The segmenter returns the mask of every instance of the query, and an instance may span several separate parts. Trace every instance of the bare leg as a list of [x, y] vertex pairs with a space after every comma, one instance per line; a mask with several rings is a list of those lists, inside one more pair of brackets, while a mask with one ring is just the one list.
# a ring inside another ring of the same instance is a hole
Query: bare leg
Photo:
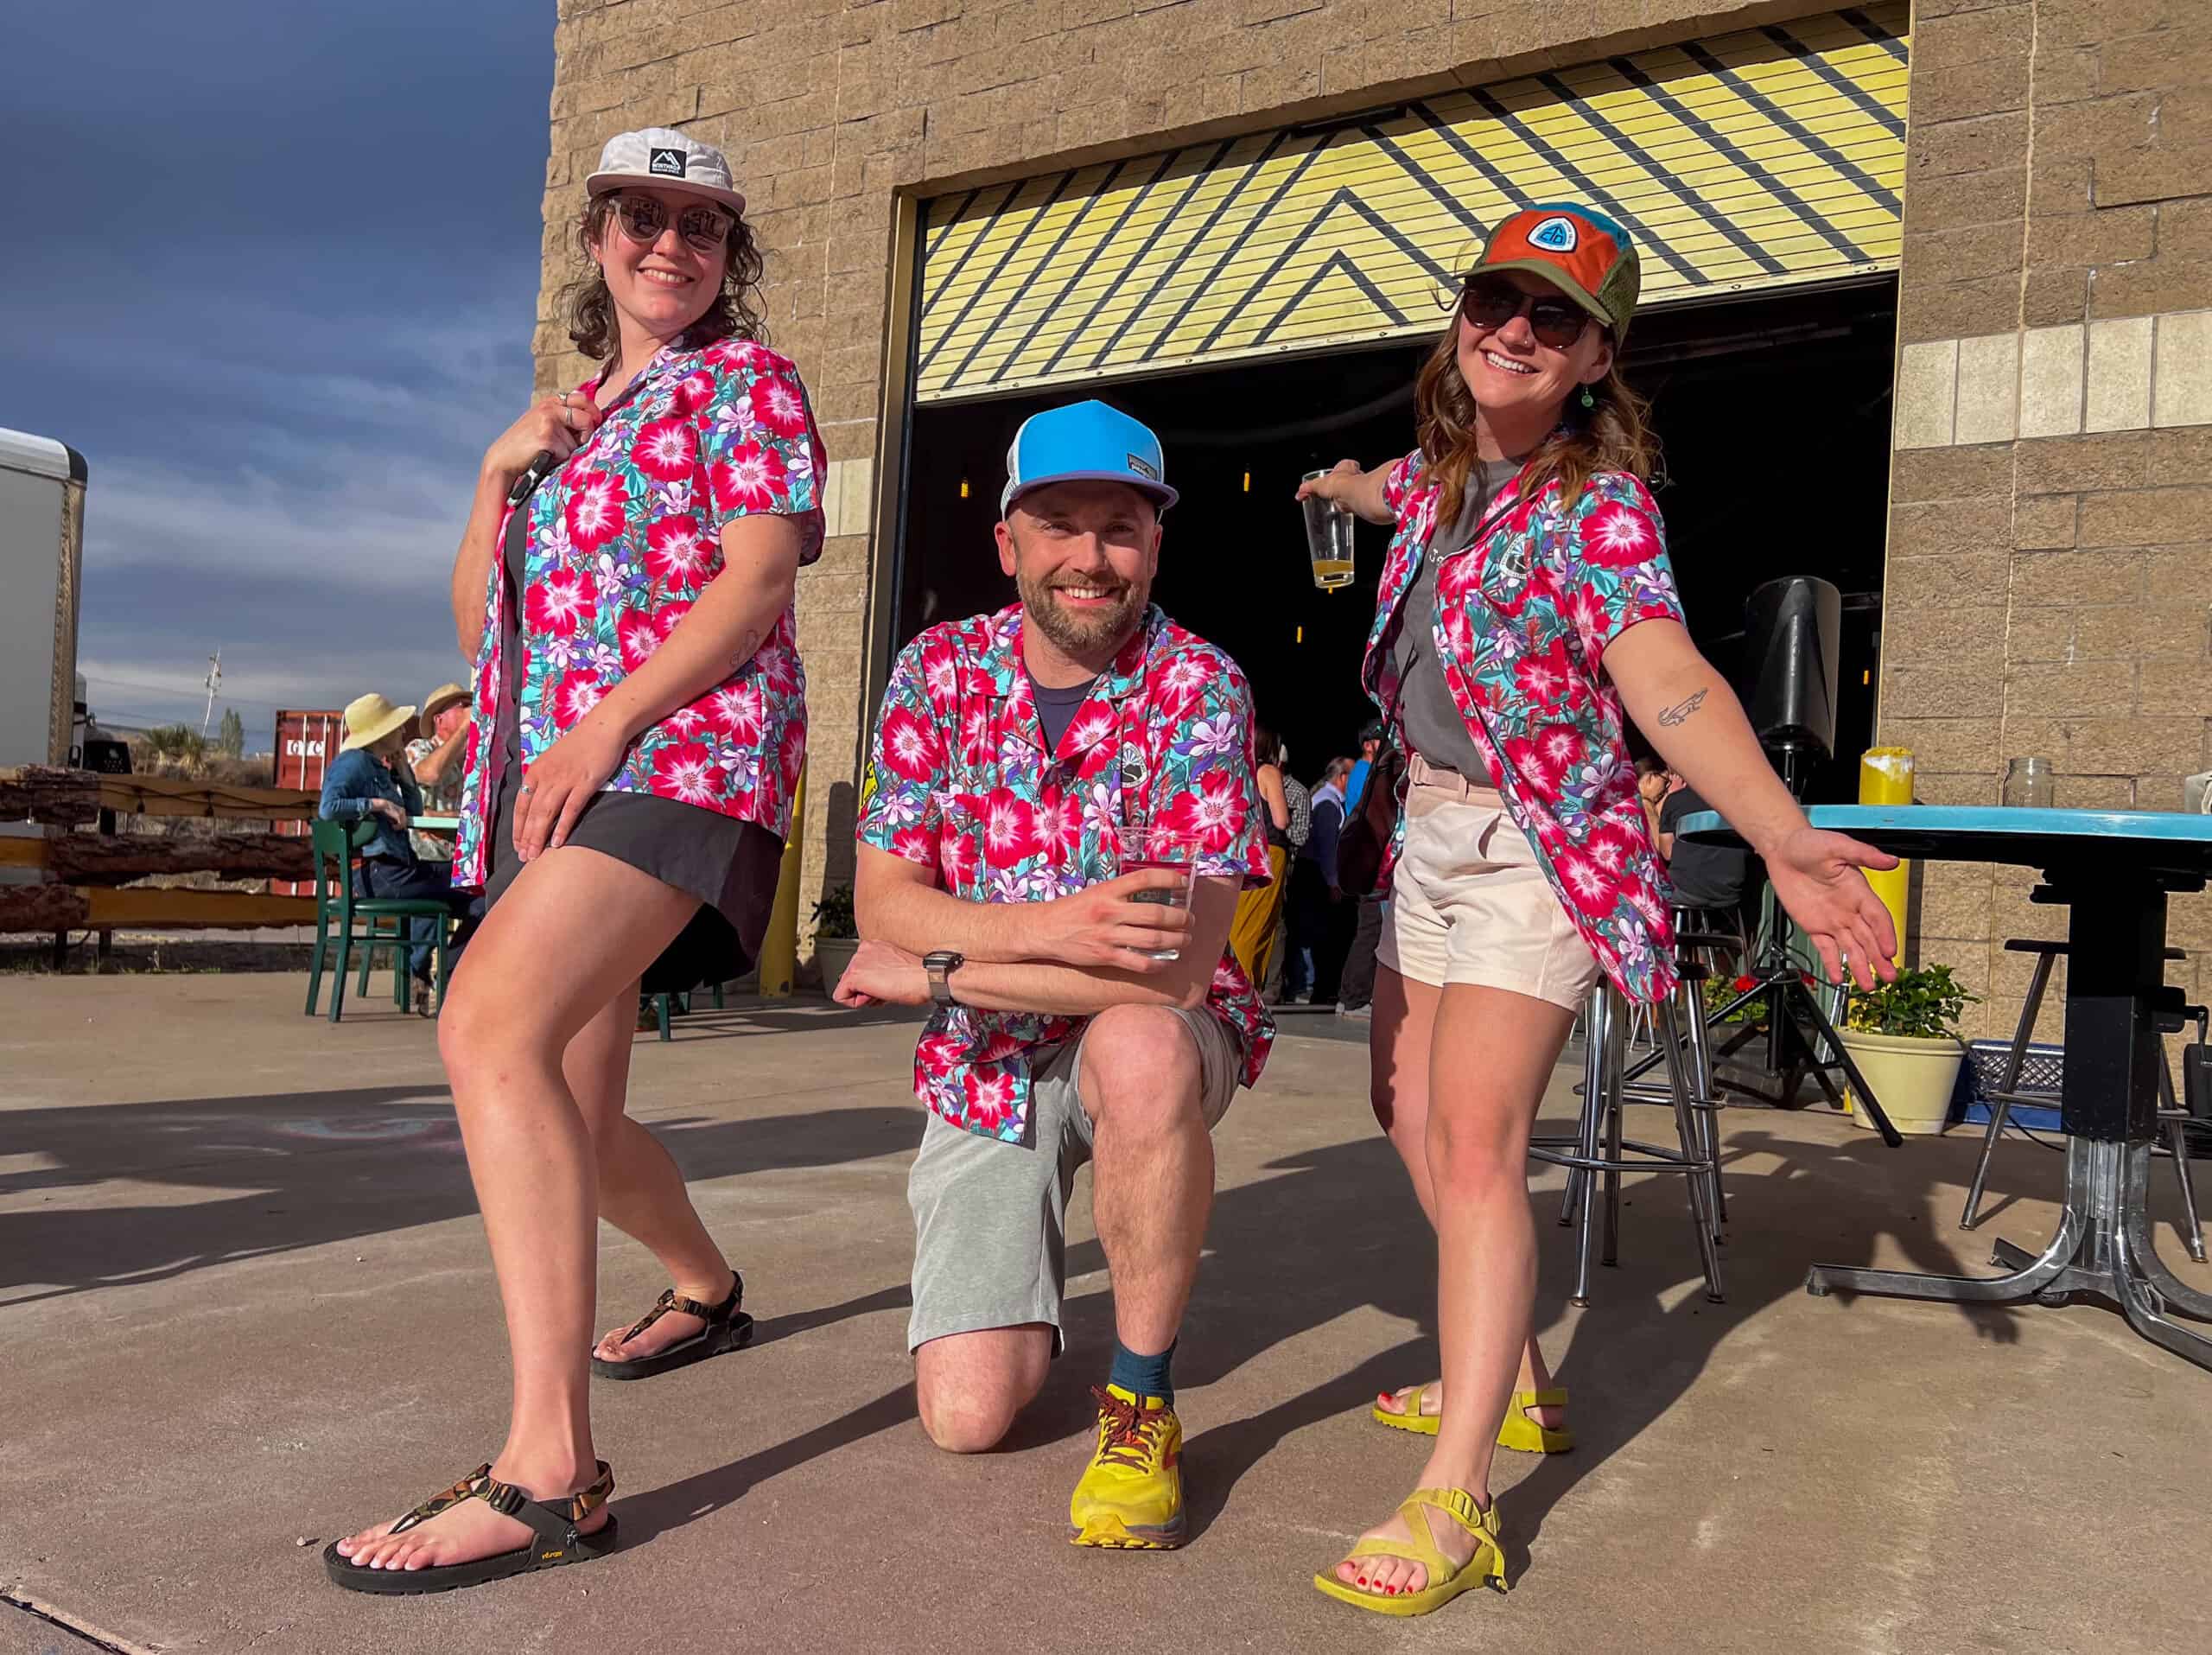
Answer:
[[[1430, 1052], [1436, 1014], [1445, 990], [1404, 977], [1387, 966], [1378, 966], [1370, 1038], [1370, 1102], [1376, 1116], [1404, 1163], [1422, 1210], [1433, 1228], [1438, 1207], [1427, 1153]], [[1532, 1325], [1523, 1352], [1516, 1388], [1529, 1391], [1549, 1389], [1553, 1380]], [[1444, 1391], [1440, 1380], [1424, 1386], [1421, 1409], [1424, 1416], [1441, 1414]], [[1376, 1405], [1388, 1412], [1403, 1413], [1410, 1403], [1412, 1386], [1379, 1396]], [[1566, 1420], [1563, 1408], [1544, 1407], [1524, 1410], [1548, 1429], [1559, 1429]]]
[[1084, 1040], [1078, 1085], [1083, 1105], [1095, 1123], [1093, 1211], [1111, 1277], [1117, 1334], [1126, 1349], [1146, 1355], [1163, 1352], [1174, 1341], [1192, 1290], [1212, 1200], [1215, 1156], [1203, 1113], [1201, 1060], [1193, 1035], [1179, 1017], [1164, 1009], [1122, 1005], [1094, 1017]]
[[[622, 996], [696, 909], [696, 900], [615, 859], [575, 845], [546, 854], [527, 866], [478, 933], [458, 970], [438, 1033], [505, 1307], [514, 1376], [510, 1431], [493, 1474], [548, 1499], [585, 1487], [596, 1474], [588, 1405], [589, 1341], [595, 1288], [597, 1187], [590, 1134], [563, 1073], [562, 1057], [571, 1039]], [[525, 1544], [531, 1531], [473, 1499], [397, 1537], [382, 1524], [340, 1543], [340, 1553], [369, 1566], [406, 1569], [469, 1561]]]
[[995, 1447], [1004, 1436], [1017, 1414], [1041, 1391], [1049, 1368], [1055, 1334], [1048, 1324], [1032, 1323], [944, 1336], [925, 1343], [915, 1351], [918, 1410], [925, 1429], [937, 1447], [953, 1453], [979, 1453]]
[[[621, 991], [570, 1040], [561, 1059], [563, 1077], [590, 1133], [595, 1154], [600, 1216], [653, 1251], [677, 1294], [712, 1306], [724, 1300], [733, 1283], [733, 1272], [696, 1213], [681, 1173], [661, 1141], [625, 1112], [638, 988], [634, 983]], [[620, 1340], [628, 1322], [607, 1333], [594, 1354], [610, 1360], [639, 1360], [699, 1333], [703, 1325], [696, 1317], [672, 1311], [631, 1342]]]
[[[1496, 1434], [1529, 1340], [1536, 1272], [1534, 1222], [1527, 1190], [1527, 1143], [1544, 1089], [1573, 1021], [1572, 1012], [1534, 998], [1494, 989], [1453, 985], [1441, 991], [1431, 1044], [1427, 1158], [1438, 1221], [1440, 1262], [1439, 1321], [1447, 1401], [1436, 1443], [1418, 1486], [1463, 1488], [1486, 1506]], [[1421, 1589], [1427, 1583], [1426, 1569], [1406, 1559], [1357, 1554], [1338, 1569], [1341, 1579], [1388, 1596]], [[1449, 1521], [1431, 1525], [1433, 1542], [1456, 1563], [1472, 1556], [1473, 1538]], [[1395, 1516], [1370, 1534], [1409, 1538], [1403, 1521]]]

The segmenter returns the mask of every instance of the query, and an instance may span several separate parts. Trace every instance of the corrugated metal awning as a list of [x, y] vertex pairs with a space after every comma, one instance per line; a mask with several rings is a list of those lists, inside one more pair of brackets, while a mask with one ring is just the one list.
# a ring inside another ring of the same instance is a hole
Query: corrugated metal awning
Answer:
[[918, 398], [940, 401], [1430, 333], [1488, 226], [1517, 206], [1554, 199], [1587, 201], [1618, 218], [1638, 242], [1646, 303], [1893, 269], [1898, 261], [1907, 72], [1907, 6], [1894, 0], [1438, 96], [1370, 116], [1271, 131], [959, 193], [925, 203]]

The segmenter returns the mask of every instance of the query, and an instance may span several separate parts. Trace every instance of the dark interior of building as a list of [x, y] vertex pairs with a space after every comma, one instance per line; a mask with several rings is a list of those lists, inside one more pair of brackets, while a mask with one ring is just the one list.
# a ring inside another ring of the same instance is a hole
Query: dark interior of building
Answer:
[[[1835, 757], [1814, 773], [1813, 798], [1853, 798], [1857, 754], [1872, 742], [1885, 514], [1896, 288], [1886, 277], [1873, 283], [1656, 309], [1637, 320], [1627, 358], [1630, 381], [1651, 399], [1664, 462], [1656, 489], [1693, 633], [1714, 662], [1734, 675], [1744, 654], [1743, 600], [1754, 587], [1782, 575], [1817, 574], [1845, 594]], [[1294, 489], [1302, 473], [1349, 456], [1370, 466], [1414, 446], [1413, 379], [1426, 347], [1400, 346], [1233, 365], [1103, 387], [1102, 395], [1159, 431], [1181, 501], [1168, 516], [1155, 600], [1173, 617], [1232, 653], [1252, 680], [1258, 716], [1289, 743], [1294, 773], [1310, 779], [1333, 753], [1347, 752], [1371, 710], [1357, 681], [1389, 532], [1359, 526], [1355, 583], [1331, 593], [1313, 585]], [[1015, 428], [1033, 412], [1085, 391], [1062, 385], [1038, 396], [918, 409], [913, 422], [898, 570], [899, 644], [933, 622], [1000, 607], [1013, 598], [991, 541], [1007, 450]]]

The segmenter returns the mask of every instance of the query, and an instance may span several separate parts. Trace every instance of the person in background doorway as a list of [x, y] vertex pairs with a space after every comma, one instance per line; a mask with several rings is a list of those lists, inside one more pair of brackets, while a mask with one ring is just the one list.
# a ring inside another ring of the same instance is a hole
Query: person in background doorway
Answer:
[[[423, 794], [425, 814], [458, 817], [467, 736], [471, 723], [472, 698], [467, 689], [454, 682], [439, 686], [426, 697], [418, 716], [418, 735], [406, 744], [404, 757]], [[454, 833], [416, 830], [410, 836], [418, 859], [450, 861], [454, 845]]]
[[[396, 707], [380, 694], [369, 693], [354, 699], [346, 709], [340, 753], [326, 771], [317, 812], [323, 818], [348, 825], [372, 818], [377, 824], [373, 837], [361, 848], [356, 888], [365, 897], [444, 902], [461, 926], [448, 946], [449, 969], [474, 933], [474, 894], [453, 888], [449, 860], [442, 851], [426, 860], [419, 856], [410, 832], [409, 819], [423, 813], [423, 795], [402, 754], [416, 711], [413, 706]], [[414, 1010], [425, 1016], [431, 1011], [435, 931], [443, 921], [427, 915], [407, 919]]]
[[1603, 971], [1632, 1003], [1651, 1004], [1675, 987], [1667, 894], [1627, 749], [1627, 719], [1717, 801], [1765, 859], [1777, 892], [1835, 977], [1893, 977], [1894, 928], [1859, 869], [1895, 864], [1874, 849], [1812, 827], [1766, 761], [1724, 678], [1700, 655], [1686, 630], [1648, 479], [1653, 455], [1643, 408], [1615, 364], [1637, 296], [1637, 264], [1626, 232], [1609, 217], [1559, 203], [1510, 213], [1494, 226], [1415, 385], [1419, 448], [1370, 471], [1351, 461], [1300, 487], [1394, 530], [1361, 677], [1408, 759], [1408, 779], [1381, 879], [1391, 894], [1370, 1040], [1372, 1104], [1437, 1234], [1442, 1382], [1378, 1397], [1379, 1422], [1435, 1435], [1416, 1491], [1314, 1584], [1331, 1597], [1383, 1614], [1425, 1614], [1471, 1587], [1505, 1580], [1490, 1470], [1498, 1444], [1549, 1452], [1569, 1445], [1563, 1405], [1531, 1330], [1537, 1262], [1526, 1170], [1530, 1129], [1576, 1013]]
[[1255, 732], [1255, 779], [1262, 807], [1270, 876], [1265, 886], [1249, 887], [1240, 894], [1231, 927], [1230, 946], [1248, 979], [1256, 986], [1266, 983], [1273, 965], [1271, 956], [1284, 903], [1287, 867], [1290, 849], [1291, 812], [1281, 762], [1281, 745], [1271, 729], [1261, 725]]
[[[822, 551], [827, 457], [798, 370], [763, 342], [762, 257], [721, 152], [670, 129], [610, 137], [570, 221], [583, 261], [568, 301], [569, 340], [598, 369], [581, 388], [541, 399], [489, 445], [454, 568], [452, 595], [458, 642], [475, 664], [454, 882], [486, 891], [490, 907], [441, 1019], [440, 1041], [505, 1307], [512, 1384], [509, 1432], [493, 1460], [408, 1513], [334, 1542], [325, 1564], [337, 1585], [376, 1593], [437, 1591], [601, 1557], [613, 1546], [613, 1472], [596, 1454], [588, 1398], [590, 1377], [641, 1379], [747, 1344], [742, 1280], [700, 1220], [673, 1158], [624, 1108], [639, 981], [664, 968], [683, 986], [739, 972], [765, 937], [805, 746], [806, 717], [793, 602], [798, 570]], [[635, 1323], [594, 1336], [600, 1219], [645, 1245], [673, 1283]], [[416, 1353], [439, 1395], [441, 1353]], [[532, 492], [528, 477], [541, 451], [556, 464]]]
[[[895, 664], [871, 748], [875, 787], [860, 817], [855, 907], [862, 942], [834, 993], [840, 1004], [935, 1004], [917, 1051], [914, 1088], [930, 1111], [908, 1185], [916, 1231], [909, 1342], [922, 1427], [940, 1448], [967, 1454], [995, 1448], [1041, 1389], [1062, 1341], [1066, 1206], [1078, 1168], [1092, 1162], [1092, 1213], [1110, 1276], [1115, 1345], [1097, 1404], [1091, 1455], [1068, 1506], [1073, 1544], [1116, 1549], [1173, 1549], [1187, 1531], [1172, 1361], [1195, 1280], [1213, 1196], [1212, 1127], [1264, 1066], [1274, 1027], [1226, 943], [1239, 890], [1270, 877], [1253, 766], [1249, 689], [1235, 663], [1149, 603], [1172, 489], [1157, 437], [1120, 411], [1093, 400], [1040, 411], [1016, 431], [995, 540], [1020, 602], [995, 614], [935, 626], [908, 645]], [[1173, 834], [1184, 867], [1127, 866], [1146, 828]]]
[[1655, 843], [1659, 831], [1660, 805], [1668, 791], [1669, 773], [1661, 761], [1647, 754], [1635, 761], [1637, 792], [1649, 831], [1654, 836]]
[[[1287, 996], [1294, 970], [1292, 962], [1295, 952], [1290, 942], [1289, 867], [1283, 869], [1284, 900], [1278, 905], [1275, 936], [1270, 952], [1271, 969], [1262, 988], [1262, 997], [1268, 1004], [1281, 1003]], [[1289, 818], [1286, 831], [1290, 860], [1294, 863], [1310, 837], [1312, 824], [1312, 800], [1309, 790], [1289, 772], [1287, 749], [1278, 742], [1278, 761]], [[1305, 981], [1310, 984], [1310, 959], [1305, 965]]]
[[1342, 898], [1336, 884], [1337, 849], [1344, 820], [1344, 784], [1354, 765], [1349, 758], [1332, 759], [1311, 793], [1310, 831], [1292, 864], [1291, 888], [1287, 895], [1291, 969], [1285, 986], [1284, 1004], [1332, 1003], [1341, 969], [1341, 957], [1333, 947]]
[[1344, 802], [1347, 813], [1357, 809], [1374, 761], [1380, 749], [1384, 735], [1384, 727], [1381, 720], [1370, 720], [1362, 729], [1359, 741], [1359, 755], [1352, 766], [1344, 785]]
[[1657, 829], [1655, 838], [1660, 855], [1667, 860], [1676, 904], [1680, 907], [1709, 912], [1719, 917], [1725, 933], [1741, 932], [1744, 904], [1751, 882], [1751, 856], [1746, 850], [1677, 840], [1676, 832], [1683, 818], [1713, 808], [1680, 774], [1670, 770], [1662, 773], [1665, 790], [1657, 814]]

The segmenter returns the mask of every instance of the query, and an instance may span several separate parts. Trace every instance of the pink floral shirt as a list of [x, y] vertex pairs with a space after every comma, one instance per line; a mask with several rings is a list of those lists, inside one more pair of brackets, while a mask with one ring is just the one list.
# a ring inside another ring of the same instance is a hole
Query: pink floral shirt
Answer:
[[[912, 641], [896, 662], [875, 734], [858, 828], [859, 842], [931, 868], [950, 894], [977, 901], [1047, 901], [1118, 875], [1125, 831], [1144, 820], [1198, 843], [1198, 874], [1263, 885], [1270, 876], [1254, 767], [1250, 691], [1233, 660], [1153, 609], [1048, 754], [1020, 649], [1020, 604], [995, 614], [935, 627]], [[1078, 1035], [1084, 1019], [958, 1007], [937, 1010], [918, 1042], [913, 1077], [917, 1096], [950, 1123], [984, 1136], [1020, 1142], [1027, 1132], [1033, 1058]], [[1224, 951], [1211, 978], [1207, 1008], [1239, 1038], [1247, 1085], [1257, 1083], [1273, 1038], [1273, 1023], [1232, 953]]]
[[[731, 339], [696, 350], [665, 349], [566, 462], [527, 501], [526, 576], [518, 617], [520, 752], [524, 770], [663, 643], [722, 566], [721, 528], [747, 513], [770, 512], [806, 519], [804, 564], [820, 556], [827, 461], [804, 387], [792, 364], [766, 347]], [[756, 652], [728, 678], [639, 735], [602, 791], [644, 792], [679, 800], [787, 834], [792, 798], [806, 748], [804, 683], [790, 608]], [[463, 774], [454, 883], [480, 888], [489, 874], [491, 818], [499, 794], [502, 754], [495, 734], [507, 679], [501, 652], [510, 619], [503, 558], [509, 524], [503, 518], [486, 594], [487, 621], [474, 672], [474, 708]]]
[[[1452, 697], [1510, 813], [1530, 843], [1565, 912], [1607, 974], [1631, 1001], [1655, 1002], [1675, 986], [1669, 888], [1638, 796], [1618, 693], [1602, 669], [1605, 648], [1623, 632], [1647, 619], [1683, 619], [1656, 503], [1634, 475], [1599, 473], [1573, 500], [1562, 500], [1556, 481], [1520, 500], [1517, 479], [1485, 507], [1487, 532], [1442, 564], [1433, 619], [1435, 650]], [[1386, 479], [1386, 499], [1397, 515], [1363, 670], [1363, 684], [1389, 716], [1398, 708], [1398, 671], [1388, 643], [1393, 617], [1429, 553], [1440, 492], [1418, 450], [1397, 462]], [[1387, 889], [1405, 831], [1402, 809], [1382, 877]]]

